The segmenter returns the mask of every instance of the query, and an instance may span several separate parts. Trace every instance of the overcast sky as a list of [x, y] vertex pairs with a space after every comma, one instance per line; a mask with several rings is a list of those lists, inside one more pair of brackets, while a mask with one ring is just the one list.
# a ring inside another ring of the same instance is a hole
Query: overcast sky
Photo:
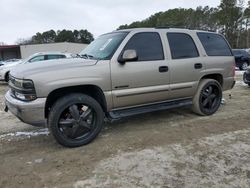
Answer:
[[129, 24], [134, 21], [139, 21], [148, 17], [160, 11], [165, 11], [174, 8], [195, 8], [198, 6], [204, 6], [208, 5], [214, 7], [219, 5], [220, 0], [0, 0], [0, 15], [1, 20], [0, 29], [0, 41], [9, 44], [14, 44], [18, 38], [28, 38], [38, 32], [43, 32], [52, 29], [56, 30], [68, 29], [72, 30], [75, 29], [79, 30], [82, 29], [86, 29], [92, 33], [93, 33], [95, 38], [101, 34], [117, 29], [121, 24]]

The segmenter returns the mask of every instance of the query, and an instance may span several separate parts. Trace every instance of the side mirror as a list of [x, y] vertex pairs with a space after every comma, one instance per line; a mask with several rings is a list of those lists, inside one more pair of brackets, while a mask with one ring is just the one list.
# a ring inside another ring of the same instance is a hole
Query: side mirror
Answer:
[[125, 50], [122, 55], [118, 60], [119, 63], [124, 64], [125, 62], [134, 61], [138, 60], [138, 58], [136, 50]]

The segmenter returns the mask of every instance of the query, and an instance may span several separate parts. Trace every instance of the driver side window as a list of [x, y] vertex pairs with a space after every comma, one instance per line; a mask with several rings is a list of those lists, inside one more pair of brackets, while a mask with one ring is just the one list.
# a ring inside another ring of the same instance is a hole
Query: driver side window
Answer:
[[163, 60], [164, 58], [163, 49], [161, 40], [160, 35], [156, 32], [145, 32], [143, 33], [138, 33], [133, 36], [132, 37], [125, 46], [124, 51], [127, 50], [136, 50], [138, 57], [138, 61], [146, 61]]

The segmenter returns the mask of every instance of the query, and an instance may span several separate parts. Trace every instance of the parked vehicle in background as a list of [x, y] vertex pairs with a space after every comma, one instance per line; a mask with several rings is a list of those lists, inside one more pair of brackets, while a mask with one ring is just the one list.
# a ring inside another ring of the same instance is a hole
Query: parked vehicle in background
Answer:
[[234, 49], [232, 50], [235, 58], [236, 66], [241, 70], [246, 70], [246, 69], [250, 64], [250, 55], [246, 50], [240, 49]]
[[38, 53], [34, 54], [26, 59], [22, 60], [23, 61], [15, 59], [7, 61], [6, 61], [3, 63], [4, 65], [0, 67], [0, 80], [8, 82], [9, 78], [9, 72], [18, 65], [20, 65], [32, 63], [41, 61], [59, 59], [66, 58], [70, 58], [74, 57], [74, 55], [69, 53], [53, 52], [40, 52], [42, 53]]
[[14, 63], [15, 62], [19, 62], [23, 60], [20, 59], [10, 59], [3, 61], [3, 64]]
[[116, 31], [102, 35], [81, 52], [79, 58], [64, 60], [57, 60], [53, 63], [46, 62], [38, 64], [25, 65], [11, 72], [9, 84], [11, 89], [5, 94], [6, 104], [6, 111], [10, 110], [15, 115], [25, 122], [32, 125], [47, 125], [58, 143], [68, 147], [75, 147], [90, 143], [100, 133], [105, 115], [108, 119], [117, 119], [158, 110], [164, 110], [188, 105], [192, 106], [193, 111], [200, 115], [211, 115], [217, 111], [220, 106], [222, 97], [222, 91], [228, 90], [234, 87], [235, 61], [230, 46], [223, 36], [214, 32], [195, 31], [184, 29], [175, 29], [141, 28]]
[[250, 87], [250, 67], [247, 67], [247, 68], [243, 75], [243, 79], [244, 83], [248, 84]]

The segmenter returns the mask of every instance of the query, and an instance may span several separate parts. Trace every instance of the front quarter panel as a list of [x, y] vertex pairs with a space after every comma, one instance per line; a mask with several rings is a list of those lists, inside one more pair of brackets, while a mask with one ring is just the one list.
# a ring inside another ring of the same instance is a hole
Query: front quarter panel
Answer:
[[83, 85], [95, 85], [101, 88], [103, 92], [111, 90], [110, 75], [110, 74], [109, 61], [105, 61], [99, 61], [96, 65], [75, 67], [56, 71], [55, 70], [51, 71], [43, 72], [33, 75], [32, 78], [33, 82], [34, 82], [37, 95], [37, 97], [46, 97], [53, 91], [60, 88], [76, 86]]

